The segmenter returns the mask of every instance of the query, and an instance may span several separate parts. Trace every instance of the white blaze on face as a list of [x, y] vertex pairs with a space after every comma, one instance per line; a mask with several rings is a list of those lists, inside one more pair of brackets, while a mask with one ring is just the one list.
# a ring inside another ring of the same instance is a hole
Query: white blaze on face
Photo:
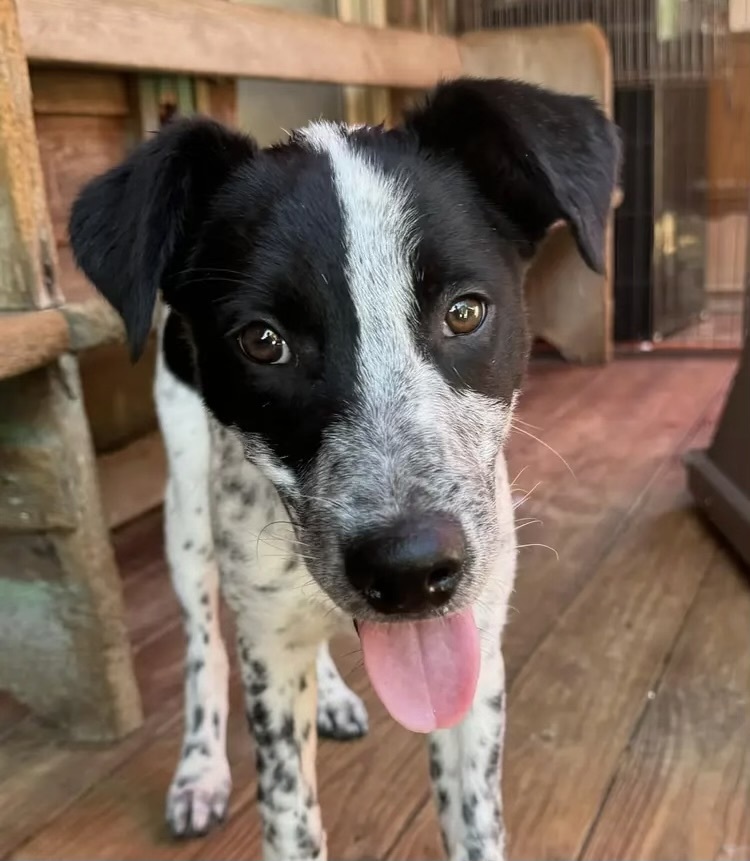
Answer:
[[368, 399], [390, 389], [394, 374], [412, 365], [420, 365], [411, 328], [417, 309], [412, 283], [410, 257], [414, 247], [414, 220], [406, 190], [395, 177], [388, 176], [362, 152], [353, 147], [340, 126], [322, 122], [311, 124], [301, 133], [311, 148], [328, 156], [342, 213], [347, 253], [346, 274], [360, 328], [358, 370], [363, 392]]

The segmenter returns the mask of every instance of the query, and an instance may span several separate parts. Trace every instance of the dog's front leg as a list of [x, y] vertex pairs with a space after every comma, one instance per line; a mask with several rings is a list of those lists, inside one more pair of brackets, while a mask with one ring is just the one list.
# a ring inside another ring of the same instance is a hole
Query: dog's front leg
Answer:
[[502, 750], [505, 721], [504, 667], [500, 650], [500, 631], [496, 636], [482, 642], [482, 664], [477, 691], [471, 710], [461, 724], [454, 728], [433, 733], [430, 739], [430, 772], [446, 850], [451, 861], [501, 861], [504, 857], [504, 835], [500, 783]]
[[326, 844], [317, 797], [315, 767], [316, 741], [316, 645], [291, 648], [288, 642], [263, 642], [244, 633], [241, 625], [239, 639], [239, 651], [245, 688], [248, 721], [255, 739], [258, 780], [258, 802], [263, 824], [264, 861], [323, 861], [326, 857]]

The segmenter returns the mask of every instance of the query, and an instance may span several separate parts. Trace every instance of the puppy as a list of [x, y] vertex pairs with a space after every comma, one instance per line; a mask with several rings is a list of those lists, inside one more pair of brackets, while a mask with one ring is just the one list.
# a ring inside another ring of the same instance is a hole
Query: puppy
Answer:
[[503, 451], [524, 370], [528, 347], [521, 290], [525, 265], [553, 222], [567, 221], [586, 264], [600, 273], [604, 267], [606, 226], [621, 148], [614, 128], [593, 102], [505, 80], [463, 79], [441, 85], [395, 129], [314, 122], [274, 147], [260, 150], [250, 138], [205, 119], [175, 121], [82, 191], [72, 211], [70, 236], [78, 264], [123, 318], [134, 358], [144, 347], [159, 296], [165, 303], [155, 394], [169, 460], [165, 539], [174, 584], [184, 611], [187, 636], [185, 741], [168, 799], [167, 816], [175, 834], [203, 833], [226, 813], [231, 778], [226, 757], [227, 657], [218, 626], [218, 585], [236, 617], [247, 717], [255, 738], [265, 859], [324, 859], [328, 851], [315, 789], [316, 731], [339, 738], [357, 737], [368, 728], [364, 705], [340, 680], [324, 644], [337, 630], [357, 630], [372, 685], [393, 718], [413, 731], [430, 734], [431, 774], [447, 853], [453, 860], [490, 861], [504, 857], [499, 775], [506, 704], [500, 639], [514, 577], [516, 552], [512, 503]]

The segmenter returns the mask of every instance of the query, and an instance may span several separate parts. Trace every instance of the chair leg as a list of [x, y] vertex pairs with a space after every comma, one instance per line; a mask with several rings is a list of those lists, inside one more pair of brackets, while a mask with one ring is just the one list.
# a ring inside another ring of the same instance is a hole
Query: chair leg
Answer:
[[39, 715], [64, 727], [75, 740], [106, 741], [119, 738], [140, 726], [142, 714], [125, 624], [121, 585], [99, 499], [96, 465], [82, 400], [76, 359], [68, 355], [50, 366], [0, 383], [0, 655], [0, 689], [7, 690]]

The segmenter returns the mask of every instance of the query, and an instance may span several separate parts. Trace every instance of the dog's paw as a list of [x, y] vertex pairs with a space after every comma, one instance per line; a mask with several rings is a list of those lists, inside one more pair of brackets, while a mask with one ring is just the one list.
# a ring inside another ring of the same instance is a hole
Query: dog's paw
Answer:
[[362, 700], [338, 679], [338, 683], [327, 686], [321, 686], [317, 711], [317, 729], [319, 737], [343, 741], [358, 739], [367, 734], [369, 726], [367, 710]]
[[231, 789], [231, 777], [226, 759], [203, 757], [198, 760], [195, 756], [181, 761], [167, 795], [166, 814], [167, 823], [174, 837], [182, 838], [202, 836], [206, 834], [216, 825], [222, 822], [226, 817]]

